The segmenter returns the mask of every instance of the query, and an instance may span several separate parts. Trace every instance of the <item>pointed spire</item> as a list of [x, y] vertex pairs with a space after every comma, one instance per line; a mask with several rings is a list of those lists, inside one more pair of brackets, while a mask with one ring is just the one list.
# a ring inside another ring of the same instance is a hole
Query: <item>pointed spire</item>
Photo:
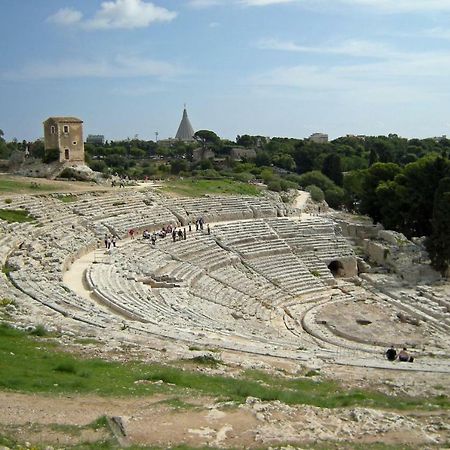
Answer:
[[194, 131], [187, 114], [186, 105], [185, 103], [184, 107], [182, 119], [177, 132], [176, 134], [176, 138], [177, 140], [186, 141], [192, 141], [193, 139]]

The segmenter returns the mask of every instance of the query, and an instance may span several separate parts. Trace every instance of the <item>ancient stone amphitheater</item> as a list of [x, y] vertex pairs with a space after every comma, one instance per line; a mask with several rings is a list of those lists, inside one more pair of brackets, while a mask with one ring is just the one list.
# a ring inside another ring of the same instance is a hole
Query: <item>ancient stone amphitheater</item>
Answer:
[[[444, 284], [432, 289], [428, 286], [402, 284], [388, 274], [372, 273], [363, 274], [351, 240], [343, 235], [343, 228], [329, 215], [307, 214], [265, 197], [206, 197], [199, 199], [169, 198], [151, 189], [83, 193], [77, 196], [77, 202], [65, 203], [56, 196], [15, 196], [1, 208], [25, 209], [37, 219], [36, 223], [15, 224], [1, 223], [0, 255], [9, 275], [1, 277], [0, 296], [14, 300], [30, 312], [24, 320], [68, 328], [80, 334], [106, 334], [117, 340], [156, 337], [193, 345], [199, 345], [302, 361], [325, 361], [337, 364], [385, 368], [394, 367], [382, 357], [387, 345], [394, 344], [413, 348], [417, 362], [401, 367], [406, 370], [450, 372], [449, 361], [450, 301]], [[128, 229], [156, 231], [168, 224], [187, 229], [187, 239], [173, 242], [170, 236], [158, 240], [154, 246], [139, 233], [135, 239], [127, 238]], [[106, 232], [121, 237], [116, 248], [106, 252], [103, 241]], [[188, 224], [200, 217], [212, 227], [209, 235], [205, 229], [188, 231]]]

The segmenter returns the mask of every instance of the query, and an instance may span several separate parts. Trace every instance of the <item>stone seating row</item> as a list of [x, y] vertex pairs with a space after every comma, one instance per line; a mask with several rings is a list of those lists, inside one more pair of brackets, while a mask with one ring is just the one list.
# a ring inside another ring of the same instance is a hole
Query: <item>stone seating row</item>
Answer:
[[103, 328], [115, 322], [115, 318], [97, 307], [94, 303], [90, 303], [64, 287], [62, 283], [54, 283], [41, 278], [34, 280], [30, 278], [30, 274], [25, 271], [15, 271], [10, 273], [10, 278], [13, 282], [14, 286], [30, 297], [53, 310], [58, 312], [64, 316], [72, 318], [98, 327]]
[[294, 256], [286, 254], [282, 258], [278, 258], [271, 256], [250, 260], [249, 265], [256, 271], [265, 277], [277, 286], [288, 291], [294, 295], [301, 295], [310, 292], [324, 289], [324, 285], [320, 280], [313, 276], [300, 260]]

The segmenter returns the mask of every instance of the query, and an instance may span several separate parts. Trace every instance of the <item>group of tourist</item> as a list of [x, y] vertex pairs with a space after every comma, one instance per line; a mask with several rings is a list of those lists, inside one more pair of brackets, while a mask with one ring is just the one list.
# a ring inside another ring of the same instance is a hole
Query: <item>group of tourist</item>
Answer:
[[386, 357], [389, 361], [393, 361], [397, 360], [401, 362], [412, 362], [414, 361], [414, 357], [409, 354], [406, 347], [403, 347], [402, 350], [397, 353], [397, 351], [393, 345], [386, 351], [385, 355]]
[[106, 249], [109, 250], [113, 247], [116, 247], [117, 240], [116, 236], [112, 235], [105, 234], [104, 240], [104, 244]]
[[[152, 245], [155, 245], [158, 238], [164, 238], [168, 235], [172, 237], [173, 242], [179, 241], [187, 239], [187, 232], [186, 227], [178, 228], [169, 223], [168, 225], [162, 227], [162, 229], [158, 231], [151, 232], [147, 229], [143, 230], [142, 238], [145, 240], [150, 240]], [[205, 226], [205, 222], [203, 218], [198, 218], [195, 222], [196, 231], [203, 230]], [[130, 238], [134, 239], [135, 235], [135, 231], [131, 228], [128, 233]], [[192, 233], [192, 224], [190, 221], [188, 224], [188, 231]], [[211, 232], [209, 224], [206, 224], [207, 234], [210, 234]]]

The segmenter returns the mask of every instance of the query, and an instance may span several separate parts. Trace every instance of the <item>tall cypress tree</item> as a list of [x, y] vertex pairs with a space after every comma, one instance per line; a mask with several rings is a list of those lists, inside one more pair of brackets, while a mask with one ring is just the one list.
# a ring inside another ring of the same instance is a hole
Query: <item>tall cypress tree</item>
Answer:
[[324, 159], [322, 169], [322, 173], [332, 180], [336, 185], [341, 186], [343, 185], [343, 176], [341, 163], [341, 159], [339, 155], [331, 153]]
[[427, 248], [429, 252], [433, 267], [444, 275], [449, 270], [450, 266], [450, 181], [450, 177], [441, 179], [438, 188], [435, 193], [433, 208], [432, 225], [432, 233], [427, 240]]

